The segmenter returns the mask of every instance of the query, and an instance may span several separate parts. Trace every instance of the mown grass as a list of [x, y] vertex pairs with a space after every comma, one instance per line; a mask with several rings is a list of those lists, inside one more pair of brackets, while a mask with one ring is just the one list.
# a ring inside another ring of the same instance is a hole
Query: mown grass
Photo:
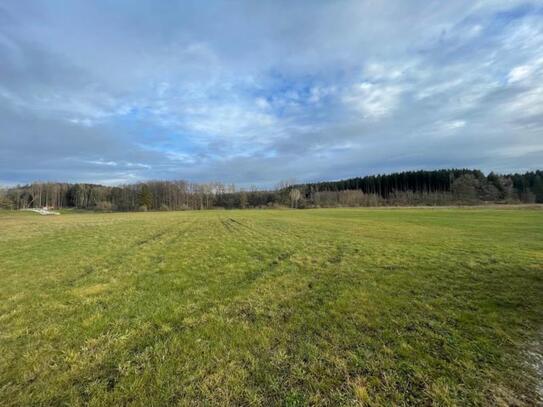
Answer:
[[54, 218], [13, 212], [0, 212], [0, 405], [263, 405], [537, 405], [537, 378], [525, 351], [537, 345], [543, 321], [543, 210], [456, 209], [335, 209], [299, 211], [217, 211], [162, 213], [66, 214]]

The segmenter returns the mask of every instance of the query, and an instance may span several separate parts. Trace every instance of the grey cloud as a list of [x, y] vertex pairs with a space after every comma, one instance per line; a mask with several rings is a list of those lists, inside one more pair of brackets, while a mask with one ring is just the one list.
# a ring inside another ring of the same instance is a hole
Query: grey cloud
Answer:
[[9, 183], [51, 179], [117, 182], [162, 178], [186, 178], [196, 181], [217, 180], [270, 186], [283, 177], [304, 180], [330, 179], [404, 169], [461, 166], [508, 170], [542, 167], [543, 157], [539, 142], [543, 129], [543, 112], [535, 106], [543, 105], [542, 71], [535, 68], [524, 82], [508, 83], [508, 76], [513, 68], [536, 63], [543, 56], [541, 6], [518, 8], [520, 1], [417, 2], [344, 1], [340, 2], [153, 2], [149, 1], [89, 2], [12, 2], [0, 6], [0, 181]]

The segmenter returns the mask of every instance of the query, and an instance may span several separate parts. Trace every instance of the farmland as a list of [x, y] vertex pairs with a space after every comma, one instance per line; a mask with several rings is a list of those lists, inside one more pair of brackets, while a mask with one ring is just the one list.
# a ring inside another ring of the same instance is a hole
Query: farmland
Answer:
[[293, 405], [537, 405], [539, 380], [531, 355], [541, 350], [543, 319], [543, 212], [539, 209], [364, 209], [254, 210], [126, 213], [67, 213], [54, 217], [10, 211], [0, 212], [0, 405]]

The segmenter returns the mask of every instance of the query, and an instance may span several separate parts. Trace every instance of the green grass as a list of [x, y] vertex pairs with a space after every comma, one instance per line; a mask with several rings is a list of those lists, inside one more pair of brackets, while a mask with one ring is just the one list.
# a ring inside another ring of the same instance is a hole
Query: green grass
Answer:
[[149, 213], [74, 214], [46, 217], [28, 213], [0, 212], [0, 405], [263, 405], [537, 405], [536, 378], [526, 352], [540, 337], [543, 320], [543, 210], [457, 209], [334, 209], [298, 211], [224, 211]]

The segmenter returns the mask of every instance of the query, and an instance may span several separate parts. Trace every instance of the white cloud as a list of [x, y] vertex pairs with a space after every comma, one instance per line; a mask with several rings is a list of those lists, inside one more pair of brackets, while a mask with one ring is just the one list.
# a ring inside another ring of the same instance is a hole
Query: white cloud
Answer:
[[189, 164], [194, 164], [196, 161], [193, 156], [189, 154], [176, 152], [167, 152], [166, 155], [169, 159], [173, 161], [177, 161]]
[[309, 103], [318, 103], [322, 101], [322, 99], [336, 94], [337, 90], [336, 86], [313, 86], [310, 91], [310, 92], [308, 100]]
[[195, 107], [188, 107], [182, 111], [183, 121], [188, 130], [200, 133], [201, 135], [228, 140], [257, 136], [259, 131], [268, 129], [275, 125], [276, 121], [272, 115], [255, 110], [253, 110], [248, 106], [242, 106], [235, 104], [214, 104], [210, 101], [206, 101], [209, 102]]
[[453, 120], [455, 121], [451, 121], [443, 123], [443, 127], [448, 130], [455, 130], [460, 129], [466, 126], [466, 121], [462, 120]]
[[83, 161], [91, 164], [103, 166], [116, 166], [119, 164], [116, 162], [112, 161], [94, 160], [86, 160], [88, 161]]
[[83, 126], [87, 127], [91, 127], [94, 125], [94, 121], [88, 118], [78, 119], [80, 118], [72, 118], [67, 120], [69, 121], [69, 122], [74, 124]]
[[[518, 145], [536, 145], [526, 137], [528, 130], [533, 137], [543, 135], [543, 21], [540, 13], [516, 0], [432, 2], [417, 0], [409, 2], [346, 1], [311, 4], [304, 2], [289, 4], [288, 14], [281, 3], [255, 2], [218, 3], [213, 7], [153, 7], [145, 0], [133, 3], [130, 10], [101, 1], [63, 5], [47, 2], [33, 4], [31, 14], [23, 1], [4, 5], [14, 24], [0, 25], [0, 58], [2, 62], [0, 82], [0, 171], [21, 182], [45, 178], [37, 170], [31, 174], [16, 157], [29, 155], [58, 180], [67, 171], [54, 166], [65, 156], [88, 165], [79, 171], [70, 171], [74, 178], [104, 180], [169, 177], [173, 174], [200, 179], [219, 177], [237, 181], [249, 174], [257, 179], [278, 179], [295, 174], [300, 178], [335, 178], [359, 173], [439, 165], [464, 165], [466, 156], [473, 156], [472, 164], [500, 167], [500, 158], [491, 159], [481, 153], [488, 144], [529, 154]], [[360, 163], [360, 155], [372, 156], [371, 168]], [[88, 172], [89, 157], [94, 157], [93, 172]], [[522, 158], [507, 166], [526, 165]], [[317, 154], [328, 158], [319, 162]]]
[[264, 98], [260, 98], [262, 97], [256, 99], [255, 103], [258, 108], [265, 110], [270, 108], [271, 107], [269, 102]]
[[508, 83], [513, 83], [522, 81], [528, 79], [532, 75], [533, 71], [533, 67], [528, 65], [522, 65], [514, 68], [509, 72], [508, 77]]
[[543, 153], [543, 144], [539, 143], [540, 144], [519, 145], [513, 146], [509, 146], [505, 148], [500, 148], [493, 150], [493, 152], [502, 156], [507, 157], [516, 158], [520, 158], [529, 154]]
[[349, 106], [362, 113], [364, 118], [378, 120], [390, 115], [398, 106], [403, 89], [397, 85], [385, 85], [375, 84], [368, 82], [362, 82], [351, 87], [343, 97], [344, 102]]
[[415, 93], [415, 99], [421, 100], [432, 97], [439, 96], [456, 88], [457, 88], [463, 84], [463, 78], [455, 78], [457, 79], [446, 81], [441, 83], [435, 84], [426, 87], [420, 86], [423, 88]]
[[380, 63], [373, 62], [366, 65], [363, 72], [364, 77], [370, 81], [393, 80], [397, 80], [403, 75], [403, 71], [393, 66], [388, 66], [384, 64]]
[[543, 86], [537, 86], [515, 96], [506, 106], [506, 111], [511, 120], [515, 120], [524, 117], [543, 115]]

